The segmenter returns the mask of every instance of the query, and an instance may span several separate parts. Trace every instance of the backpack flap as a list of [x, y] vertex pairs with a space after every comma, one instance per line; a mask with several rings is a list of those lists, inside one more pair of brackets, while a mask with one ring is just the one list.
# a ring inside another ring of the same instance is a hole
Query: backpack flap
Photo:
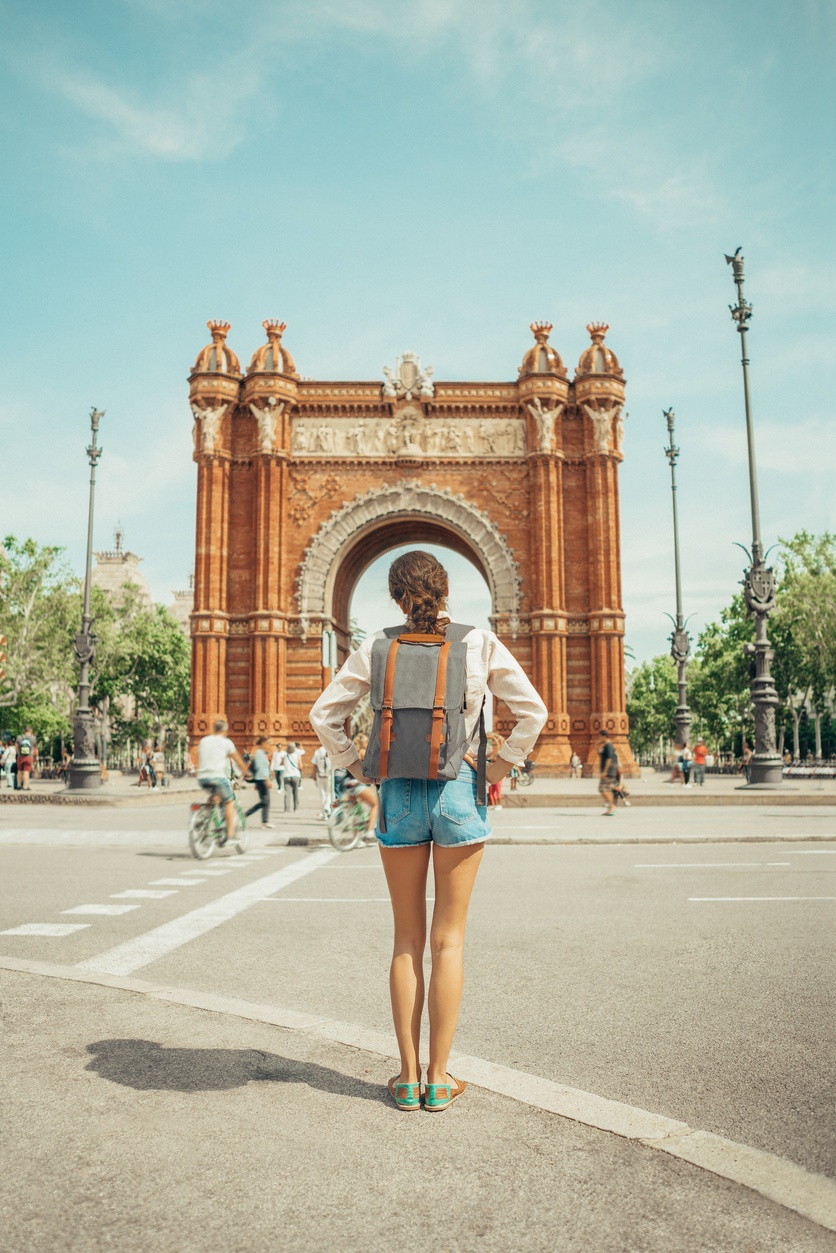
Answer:
[[370, 700], [375, 716], [364, 761], [364, 772], [371, 777], [452, 778], [458, 773], [465, 750], [464, 715], [466, 667], [466, 646], [460, 641], [438, 636], [425, 636], [391, 627], [372, 647]]

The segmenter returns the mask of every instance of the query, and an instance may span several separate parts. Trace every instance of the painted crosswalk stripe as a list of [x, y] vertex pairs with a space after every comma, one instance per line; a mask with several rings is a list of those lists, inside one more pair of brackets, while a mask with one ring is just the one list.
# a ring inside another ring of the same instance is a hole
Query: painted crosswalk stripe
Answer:
[[111, 894], [111, 899], [162, 899], [177, 893], [175, 889], [129, 889], [122, 892]]
[[164, 886], [188, 886], [200, 884], [206, 881], [204, 878], [189, 878], [182, 877], [178, 878], [163, 878], [149, 882], [151, 887]]
[[836, 901], [836, 896], [769, 896], [767, 897], [729, 897], [707, 898], [687, 898], [691, 902], [770, 902], [793, 901]]
[[90, 923], [72, 924], [44, 923], [21, 924], [17, 927], [0, 931], [1, 935], [16, 935], [61, 937], [89, 927]]
[[141, 907], [139, 905], [131, 904], [122, 905], [109, 904], [85, 904], [61, 911], [62, 915], [92, 915], [119, 916]]
[[114, 948], [78, 964], [80, 969], [106, 974], [125, 975], [156, 961], [176, 949], [227, 921], [248, 908], [260, 898], [272, 894], [318, 869], [341, 854], [330, 848], [310, 854], [277, 871], [257, 879], [201, 907], [195, 909]]

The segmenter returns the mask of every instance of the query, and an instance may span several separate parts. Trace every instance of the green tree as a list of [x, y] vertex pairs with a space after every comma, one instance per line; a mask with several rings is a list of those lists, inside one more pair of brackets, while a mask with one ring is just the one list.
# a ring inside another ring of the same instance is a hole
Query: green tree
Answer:
[[675, 710], [677, 705], [677, 675], [675, 663], [669, 654], [661, 654], [634, 668], [628, 674], [627, 712], [630, 720], [630, 742], [634, 752], [641, 756], [657, 752], [663, 744], [667, 746], [673, 735]]
[[822, 723], [836, 687], [836, 535], [825, 532], [820, 538], [802, 531], [789, 540], [781, 540], [781, 553], [778, 564], [778, 592], [776, 610], [770, 622], [770, 637], [776, 649], [775, 677], [776, 686], [793, 721], [794, 754], [799, 755], [799, 727], [801, 711], [806, 702], [811, 708], [815, 726], [815, 749], [817, 757], [822, 755]]
[[6, 635], [8, 685], [0, 693], [0, 706], [7, 707], [2, 719], [7, 730], [18, 731], [30, 723], [38, 738], [46, 744], [53, 736], [68, 733], [76, 678], [72, 639], [79, 615], [79, 583], [61, 558], [62, 549], [52, 546], [41, 546], [31, 539], [20, 541], [8, 535], [0, 549], [0, 634]]
[[701, 732], [716, 751], [735, 750], [737, 735], [750, 736], [750, 676], [749, 661], [744, 652], [744, 644], [754, 640], [754, 625], [748, 614], [742, 593], [736, 593], [730, 605], [722, 610], [718, 621], [709, 624], [699, 635], [694, 660], [689, 668], [688, 699]]

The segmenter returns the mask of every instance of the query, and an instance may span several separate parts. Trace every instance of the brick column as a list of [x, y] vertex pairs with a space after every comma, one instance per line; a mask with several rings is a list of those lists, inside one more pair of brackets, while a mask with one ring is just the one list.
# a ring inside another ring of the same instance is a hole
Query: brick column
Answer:
[[253, 606], [248, 615], [250, 642], [248, 735], [253, 739], [260, 735], [284, 739], [290, 734], [287, 706], [287, 637], [290, 590], [286, 551], [288, 460], [290, 445], [290, 412], [296, 397], [296, 381], [275, 371], [254, 370], [244, 381], [240, 416], [242, 449], [249, 449], [255, 471], [252, 524]]
[[[621, 589], [618, 463], [621, 459], [615, 425], [623, 398], [623, 385], [606, 382], [607, 394], [595, 396], [596, 380], [584, 380], [585, 385], [576, 382], [584, 413], [586, 488], [589, 566], [589, 608], [588, 619], [591, 674], [591, 710], [589, 720], [589, 746], [584, 773], [596, 773], [598, 768], [596, 732], [601, 729], [608, 731], [616, 747], [623, 772], [630, 776], [638, 773], [629, 744], [624, 683], [624, 615]], [[616, 386], [620, 391], [620, 397], [612, 395]]]
[[538, 742], [536, 760], [546, 775], [569, 775], [571, 753], [568, 708], [566, 650], [567, 628], [563, 494], [563, 445], [562, 416], [569, 390], [567, 381], [556, 373], [536, 373], [521, 379], [519, 386], [527, 421], [527, 456], [530, 480], [530, 616], [532, 680], [548, 709], [548, 719]]

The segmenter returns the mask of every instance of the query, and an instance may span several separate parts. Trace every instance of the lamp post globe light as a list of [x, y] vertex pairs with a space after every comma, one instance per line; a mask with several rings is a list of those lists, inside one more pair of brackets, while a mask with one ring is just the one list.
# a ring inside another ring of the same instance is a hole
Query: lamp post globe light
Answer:
[[93, 408], [90, 415], [92, 440], [86, 451], [91, 468], [89, 494], [87, 546], [81, 631], [74, 638], [74, 651], [80, 666], [78, 701], [73, 733], [73, 753], [68, 780], [70, 789], [90, 789], [102, 786], [101, 764], [96, 754], [96, 739], [93, 715], [89, 705], [90, 680], [89, 669], [96, 653], [96, 636], [91, 630], [92, 621], [90, 611], [93, 524], [96, 467], [103, 450], [97, 444], [98, 427], [104, 412]]
[[683, 746], [688, 744], [691, 721], [691, 715], [687, 702], [687, 668], [690, 652], [690, 638], [683, 620], [676, 475], [676, 465], [680, 451], [674, 442], [674, 410], [663, 411], [669, 436], [669, 444], [664, 450], [670, 465], [673, 515], [676, 599], [676, 618], [671, 618], [674, 628], [671, 637], [671, 655], [677, 665], [678, 701], [674, 719], [676, 730], [676, 742]]
[[744, 259], [739, 247], [733, 256], [726, 255], [725, 261], [732, 266], [734, 283], [737, 289], [737, 304], [728, 306], [740, 337], [748, 453], [749, 482], [752, 523], [752, 545], [749, 565], [744, 574], [744, 599], [750, 615], [755, 621], [755, 642], [744, 646], [745, 654], [755, 662], [751, 693], [755, 727], [755, 744], [750, 766], [748, 787], [764, 789], [784, 786], [782, 779], [783, 764], [777, 750], [775, 731], [775, 710], [779, 702], [770, 668], [774, 655], [767, 636], [768, 617], [775, 607], [775, 590], [773, 570], [765, 565], [760, 526], [753, 425], [752, 421], [748, 367], [749, 363], [746, 334], [753, 306], [744, 299]]

